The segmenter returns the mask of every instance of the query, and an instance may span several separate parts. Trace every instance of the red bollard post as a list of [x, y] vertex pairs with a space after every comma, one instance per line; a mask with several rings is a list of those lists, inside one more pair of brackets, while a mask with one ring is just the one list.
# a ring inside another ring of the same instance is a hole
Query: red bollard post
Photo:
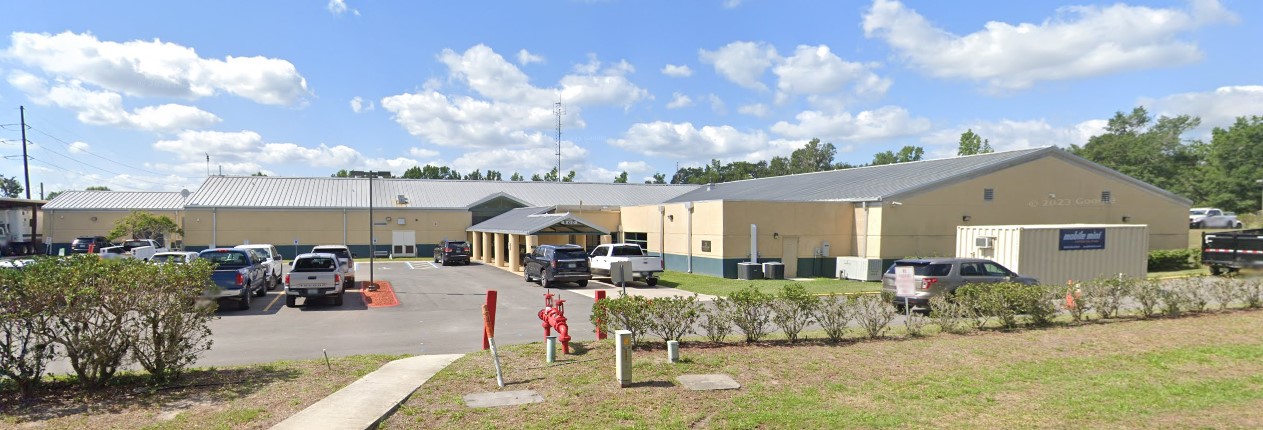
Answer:
[[[607, 334], [601, 330], [599, 324], [596, 330], [596, 336], [598, 340], [602, 340], [607, 338]], [[596, 292], [595, 301], [598, 302], [606, 298], [605, 290], [597, 290]]]
[[496, 310], [497, 292], [496, 290], [488, 290], [485, 308], [487, 311], [487, 318], [484, 319], [484, 327], [482, 337], [482, 349], [487, 351], [490, 347], [487, 333], [494, 331]]

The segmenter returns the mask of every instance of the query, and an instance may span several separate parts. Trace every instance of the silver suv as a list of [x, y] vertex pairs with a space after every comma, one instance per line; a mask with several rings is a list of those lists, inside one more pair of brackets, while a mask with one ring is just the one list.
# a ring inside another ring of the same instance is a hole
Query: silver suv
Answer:
[[1039, 284], [1036, 279], [1020, 275], [991, 260], [971, 258], [926, 258], [922, 259], [903, 259], [895, 261], [882, 277], [883, 291], [894, 297], [892, 304], [902, 312], [905, 302], [905, 297], [897, 295], [896, 280], [896, 267], [911, 266], [913, 270], [913, 278], [914, 292], [912, 296], [907, 296], [906, 304], [913, 307], [928, 307], [930, 298], [939, 294], [952, 294], [960, 287], [966, 284], [977, 283], [1013, 282], [1030, 285]]

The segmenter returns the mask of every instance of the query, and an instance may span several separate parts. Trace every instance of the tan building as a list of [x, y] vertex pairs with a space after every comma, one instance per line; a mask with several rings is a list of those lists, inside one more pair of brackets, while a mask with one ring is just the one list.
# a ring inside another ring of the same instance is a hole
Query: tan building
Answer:
[[[836, 258], [850, 256], [886, 260], [910, 256], [953, 256], [957, 225], [1084, 224], [1148, 224], [1150, 249], [1186, 248], [1188, 200], [1053, 147], [1042, 148], [705, 185], [670, 185], [374, 179], [245, 177], [212, 177], [185, 199], [178, 193], [148, 193], [160, 203], [134, 209], [162, 210], [184, 225], [186, 249], [193, 250], [251, 242], [277, 244], [287, 256], [319, 244], [348, 244], [361, 257], [371, 252], [427, 256], [439, 240], [464, 238], [474, 245], [475, 259], [516, 270], [520, 254], [541, 243], [576, 243], [589, 246], [615, 240], [639, 243], [665, 258], [668, 269], [735, 278], [737, 263], [750, 259], [751, 225], [757, 225], [758, 260], [785, 262], [787, 276], [835, 276]], [[45, 206], [48, 232], [57, 246], [67, 246], [76, 235], [101, 234], [113, 226], [109, 218], [128, 210], [126, 194], [110, 192], [74, 192], [62, 194]]]

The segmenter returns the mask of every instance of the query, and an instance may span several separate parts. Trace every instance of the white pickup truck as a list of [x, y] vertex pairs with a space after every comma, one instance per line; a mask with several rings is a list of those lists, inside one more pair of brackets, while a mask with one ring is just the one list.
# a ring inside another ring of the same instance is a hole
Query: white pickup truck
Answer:
[[638, 244], [625, 243], [599, 245], [589, 253], [591, 270], [593, 275], [610, 276], [611, 263], [618, 261], [627, 261], [631, 263], [631, 269], [635, 278], [642, 279], [648, 286], [656, 286], [658, 279], [658, 274], [664, 270], [664, 263], [662, 257], [647, 256]]
[[312, 299], [331, 298], [333, 306], [341, 306], [343, 302], [344, 289], [345, 283], [340, 269], [344, 264], [340, 262], [337, 255], [330, 253], [309, 253], [296, 256], [291, 264], [291, 268], [284, 278], [286, 302], [287, 307], [297, 307], [297, 298], [304, 298], [304, 306]]
[[1189, 212], [1189, 218], [1190, 228], [1230, 228], [1239, 229], [1243, 227], [1243, 223], [1237, 219], [1235, 213], [1229, 212], [1225, 212], [1217, 208], [1192, 208]]
[[148, 261], [156, 254], [162, 252], [169, 252], [168, 248], [164, 247], [160, 242], [152, 239], [131, 239], [125, 241], [119, 246], [101, 248], [99, 252], [104, 258], [136, 258], [144, 261]]

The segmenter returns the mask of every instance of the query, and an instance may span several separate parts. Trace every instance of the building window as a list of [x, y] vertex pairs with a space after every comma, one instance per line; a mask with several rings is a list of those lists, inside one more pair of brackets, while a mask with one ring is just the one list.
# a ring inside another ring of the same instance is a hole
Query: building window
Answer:
[[983, 194], [984, 201], [992, 201], [994, 198], [994, 189], [992, 188], [985, 188]]
[[1112, 196], [1110, 191], [1102, 191], [1101, 196], [1101, 202], [1107, 204], [1112, 202], [1111, 200]]
[[623, 241], [626, 243], [637, 244], [643, 249], [648, 250], [648, 233], [624, 232], [623, 235]]

